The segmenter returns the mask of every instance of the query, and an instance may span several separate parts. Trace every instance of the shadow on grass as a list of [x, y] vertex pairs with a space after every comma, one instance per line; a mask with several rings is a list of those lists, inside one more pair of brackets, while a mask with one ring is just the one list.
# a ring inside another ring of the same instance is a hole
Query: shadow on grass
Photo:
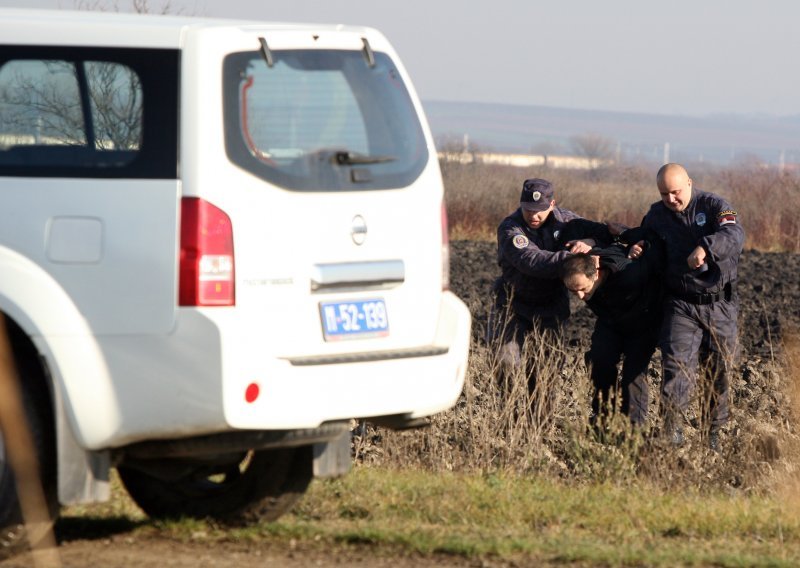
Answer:
[[137, 529], [151, 524], [148, 520], [134, 520], [124, 517], [62, 517], [57, 520], [54, 527], [56, 539], [59, 544], [80, 540], [103, 540], [121, 534], [132, 532]]

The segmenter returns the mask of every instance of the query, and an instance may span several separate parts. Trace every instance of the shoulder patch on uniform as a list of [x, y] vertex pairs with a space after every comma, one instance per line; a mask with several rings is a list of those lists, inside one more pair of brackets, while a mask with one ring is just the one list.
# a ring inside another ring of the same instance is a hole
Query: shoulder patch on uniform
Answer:
[[515, 247], [519, 249], [527, 248], [529, 241], [527, 237], [523, 235], [514, 235], [512, 242]]
[[717, 216], [718, 222], [720, 226], [730, 224], [736, 224], [736, 220], [737, 214], [735, 210], [729, 209], [720, 212]]

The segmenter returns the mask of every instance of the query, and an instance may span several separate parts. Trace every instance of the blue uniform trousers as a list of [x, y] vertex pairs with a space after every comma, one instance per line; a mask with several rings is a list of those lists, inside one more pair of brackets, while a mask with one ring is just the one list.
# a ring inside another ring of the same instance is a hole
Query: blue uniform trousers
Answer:
[[660, 343], [663, 369], [662, 396], [665, 411], [673, 416], [685, 414], [691, 398], [697, 392], [698, 380], [697, 368], [699, 362], [701, 379], [700, 388], [701, 403], [700, 409], [704, 423], [713, 430], [718, 428], [728, 420], [730, 411], [729, 404], [729, 376], [732, 369], [737, 347], [737, 331], [738, 303], [735, 297], [701, 305], [669, 296], [666, 302]]

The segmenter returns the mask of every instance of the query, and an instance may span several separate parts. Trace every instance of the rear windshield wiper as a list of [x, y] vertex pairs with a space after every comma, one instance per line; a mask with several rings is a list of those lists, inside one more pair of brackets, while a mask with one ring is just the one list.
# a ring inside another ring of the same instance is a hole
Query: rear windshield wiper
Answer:
[[396, 158], [392, 156], [371, 156], [348, 151], [336, 151], [330, 160], [334, 163], [340, 165], [374, 164], [394, 161]]

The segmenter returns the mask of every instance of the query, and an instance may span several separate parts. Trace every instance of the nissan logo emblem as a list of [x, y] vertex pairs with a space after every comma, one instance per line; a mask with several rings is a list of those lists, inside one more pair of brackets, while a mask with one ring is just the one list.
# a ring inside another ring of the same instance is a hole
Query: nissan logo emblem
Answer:
[[353, 242], [357, 245], [362, 245], [365, 241], [367, 233], [367, 226], [364, 219], [361, 215], [357, 215], [352, 219], [350, 232]]

